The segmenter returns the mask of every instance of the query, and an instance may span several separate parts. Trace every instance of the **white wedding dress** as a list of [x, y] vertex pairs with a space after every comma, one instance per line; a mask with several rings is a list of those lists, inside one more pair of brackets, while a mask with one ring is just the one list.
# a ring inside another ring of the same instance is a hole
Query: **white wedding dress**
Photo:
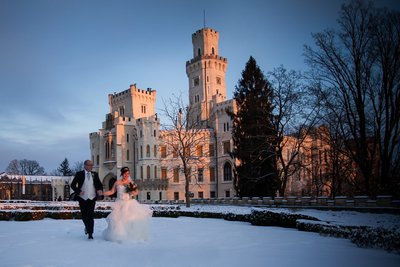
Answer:
[[130, 195], [126, 191], [126, 187], [123, 185], [116, 185], [117, 193], [117, 198], [113, 205], [112, 211], [106, 218], [108, 224], [107, 228], [103, 232], [103, 236], [106, 240], [119, 242], [132, 241], [146, 241], [148, 238], [148, 229], [149, 221], [152, 216], [152, 211], [148, 206], [139, 204], [135, 199], [131, 199]]

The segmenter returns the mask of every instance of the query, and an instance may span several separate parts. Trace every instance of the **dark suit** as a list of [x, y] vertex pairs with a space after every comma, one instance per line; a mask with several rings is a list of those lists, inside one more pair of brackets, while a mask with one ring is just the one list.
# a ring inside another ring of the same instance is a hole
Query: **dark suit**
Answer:
[[[76, 173], [74, 179], [72, 180], [71, 187], [77, 195], [77, 200], [78, 200], [82, 216], [82, 220], [86, 228], [87, 233], [91, 235], [93, 233], [94, 223], [94, 210], [97, 196], [94, 198], [85, 200], [80, 197], [81, 189], [84, 183], [85, 179], [85, 170]], [[95, 189], [97, 195], [97, 190], [103, 190], [103, 186], [99, 178], [98, 173], [94, 172], [91, 172], [93, 185]]]

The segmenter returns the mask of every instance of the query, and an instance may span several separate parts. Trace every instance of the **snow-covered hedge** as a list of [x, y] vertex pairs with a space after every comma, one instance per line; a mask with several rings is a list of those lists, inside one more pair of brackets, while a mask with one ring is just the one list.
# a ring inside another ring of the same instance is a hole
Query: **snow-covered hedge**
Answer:
[[354, 230], [349, 237], [352, 242], [356, 244], [360, 247], [371, 248], [369, 247], [380, 248], [390, 252], [394, 252], [400, 254], [400, 233], [394, 229], [390, 230], [382, 228], [360, 227]]
[[265, 226], [278, 226], [282, 227], [295, 228], [297, 220], [302, 219], [313, 220], [318, 221], [318, 219], [310, 216], [300, 214], [296, 214], [281, 212], [275, 212], [267, 210], [257, 209], [252, 209], [250, 222], [254, 225]]
[[328, 223], [324, 222], [318, 222], [303, 220], [298, 220], [297, 223], [296, 228], [301, 231], [315, 232], [327, 236], [343, 238], [346, 238], [350, 240], [358, 246], [366, 248], [378, 248], [383, 249], [389, 252], [400, 253], [400, 233], [394, 229], [385, 229], [381, 227], [378, 228], [362, 226], [350, 226], [332, 225]]

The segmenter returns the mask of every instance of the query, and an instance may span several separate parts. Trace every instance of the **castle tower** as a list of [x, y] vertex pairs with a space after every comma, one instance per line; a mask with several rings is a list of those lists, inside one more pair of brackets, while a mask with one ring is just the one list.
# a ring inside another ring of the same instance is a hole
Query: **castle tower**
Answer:
[[193, 58], [189, 61], [186, 62], [186, 71], [189, 82], [189, 101], [192, 112], [193, 110], [191, 119], [200, 123], [208, 122], [210, 115], [210, 111], [215, 101], [218, 103], [226, 100], [226, 89], [225, 78], [227, 66], [228, 63], [226, 58], [219, 56], [218, 51], [218, 43], [219, 33], [213, 29], [207, 28], [203, 28], [192, 34], [193, 54]]

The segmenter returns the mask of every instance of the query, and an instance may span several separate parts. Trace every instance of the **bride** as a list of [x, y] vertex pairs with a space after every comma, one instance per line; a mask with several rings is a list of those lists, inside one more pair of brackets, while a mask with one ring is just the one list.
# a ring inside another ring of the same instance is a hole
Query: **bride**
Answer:
[[123, 167], [121, 170], [121, 174], [122, 178], [116, 181], [113, 186], [112, 189], [103, 193], [104, 196], [109, 196], [117, 192], [117, 198], [113, 206], [112, 212], [106, 218], [108, 224], [107, 228], [103, 231], [103, 236], [106, 240], [119, 242], [128, 241], [144, 241], [148, 239], [148, 228], [149, 220], [152, 215], [152, 211], [148, 206], [139, 204], [136, 200], [131, 198], [138, 194], [137, 185], [134, 184], [130, 177], [130, 171], [128, 167]]

